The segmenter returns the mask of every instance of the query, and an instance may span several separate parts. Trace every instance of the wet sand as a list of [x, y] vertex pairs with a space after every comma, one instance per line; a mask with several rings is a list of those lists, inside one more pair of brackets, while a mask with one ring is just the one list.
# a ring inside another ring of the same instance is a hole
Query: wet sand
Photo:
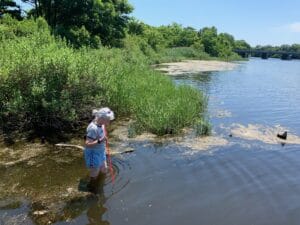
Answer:
[[163, 63], [159, 65], [162, 66], [156, 69], [163, 72], [165, 72], [169, 75], [179, 75], [187, 73], [196, 73], [201, 72], [218, 71], [231, 70], [235, 69], [238, 65], [237, 63], [218, 61], [198, 60], [186, 60], [181, 62], [167, 63]]
[[193, 151], [190, 151], [186, 154], [191, 154], [196, 153], [199, 151], [206, 151], [211, 149], [214, 147], [226, 146], [228, 143], [229, 142], [225, 139], [219, 136], [206, 136], [204, 137], [196, 137], [192, 139], [179, 140], [176, 144], [178, 144], [178, 146], [186, 147], [192, 150]]
[[[123, 124], [118, 126], [111, 134], [117, 142], [116, 145], [112, 146], [112, 152], [120, 152], [114, 148], [121, 149], [122, 152], [130, 150], [130, 148], [128, 145], [129, 142], [140, 142], [141, 144], [154, 143], [175, 143], [179, 147], [188, 148], [194, 152], [201, 151], [209, 150], [214, 147], [223, 146], [227, 145], [228, 141], [222, 137], [214, 134], [210, 136], [196, 136], [194, 129], [183, 129], [182, 134], [173, 136], [171, 135], [167, 135], [160, 137], [150, 133], [144, 133], [135, 137], [131, 138], [128, 137], [128, 125]], [[188, 154], [192, 153], [190, 150]]]
[[[300, 144], [300, 137], [295, 134], [291, 133], [288, 128], [285, 128], [279, 125], [273, 127], [265, 126], [258, 124], [249, 124], [246, 126], [239, 124], [234, 124], [230, 127], [232, 136], [242, 138], [248, 140], [254, 140], [263, 142], [267, 144], [277, 144], [281, 143], [288, 144]], [[288, 135], [286, 140], [281, 139], [277, 137], [278, 132], [279, 133], [283, 133], [284, 131], [288, 131]]]

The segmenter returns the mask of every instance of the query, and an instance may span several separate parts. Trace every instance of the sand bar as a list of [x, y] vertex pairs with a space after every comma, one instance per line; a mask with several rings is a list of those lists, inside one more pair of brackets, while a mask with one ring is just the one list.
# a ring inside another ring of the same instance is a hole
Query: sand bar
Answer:
[[212, 71], [221, 71], [232, 70], [236, 68], [239, 64], [231, 62], [218, 61], [198, 60], [186, 60], [181, 62], [165, 63], [160, 64], [160, 67], [156, 69], [163, 72], [165, 72], [169, 75], [177, 75], [187, 73], [209, 72]]
[[[285, 128], [279, 125], [277, 125], [273, 127], [266, 126], [258, 124], [249, 124], [245, 126], [246, 125], [237, 124], [233, 124], [231, 128], [231, 133], [233, 136], [249, 140], [261, 141], [267, 144], [276, 144], [280, 143], [285, 144], [300, 144], [300, 137], [297, 135], [290, 132], [288, 128]], [[283, 133], [284, 131], [288, 131], [288, 135], [286, 140], [281, 139], [277, 137], [278, 132], [279, 133]]]

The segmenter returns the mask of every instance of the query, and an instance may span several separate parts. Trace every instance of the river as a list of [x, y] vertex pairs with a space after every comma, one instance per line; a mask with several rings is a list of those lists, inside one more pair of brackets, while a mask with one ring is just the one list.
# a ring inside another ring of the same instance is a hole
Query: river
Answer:
[[[199, 150], [183, 146], [171, 141], [129, 141], [128, 146], [136, 151], [112, 158], [117, 175], [114, 183], [108, 175], [101, 196], [71, 201], [61, 212], [66, 214], [61, 221], [55, 221], [56, 225], [75, 224], [122, 225], [126, 224], [137, 225], [161, 224], [168, 225], [180, 224], [193, 225], [199, 224], [216, 225], [240, 224], [247, 225], [265, 225], [300, 224], [300, 149], [297, 139], [300, 134], [300, 60], [285, 61], [274, 59], [265, 60], [252, 58], [248, 62], [242, 62], [236, 69], [230, 71], [212, 72], [196, 74], [184, 74], [172, 77], [177, 84], [185, 83], [201, 90], [208, 96], [208, 113], [213, 130], [213, 136], [220, 137], [226, 141], [225, 145], [212, 147], [207, 150]], [[24, 200], [16, 207], [0, 209], [0, 223], [7, 221], [23, 224], [33, 224], [32, 217], [25, 216], [30, 209], [28, 201]], [[71, 178], [80, 180], [85, 175], [83, 161], [79, 158], [62, 168], [55, 166], [56, 176], [64, 172]], [[272, 135], [284, 130], [288, 131], [287, 143], [281, 141]], [[43, 186], [35, 181], [30, 187], [42, 188]], [[37, 175], [39, 169], [32, 173], [41, 177], [43, 173]], [[296, 141], [288, 142], [292, 135]], [[75, 171], [80, 168], [75, 174], [66, 171]], [[48, 185], [55, 185], [55, 180]]]

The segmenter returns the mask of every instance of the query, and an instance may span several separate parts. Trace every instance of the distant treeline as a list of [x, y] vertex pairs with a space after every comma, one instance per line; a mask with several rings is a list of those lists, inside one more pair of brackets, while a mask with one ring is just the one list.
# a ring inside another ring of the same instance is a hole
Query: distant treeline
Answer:
[[[39, 18], [35, 21], [30, 19], [18, 21], [6, 15], [0, 21], [0, 134], [16, 139], [15, 131], [20, 134], [29, 132], [33, 135], [41, 135], [46, 136], [64, 134], [85, 126], [91, 120], [91, 110], [103, 106], [108, 106], [116, 112], [117, 117], [131, 118], [134, 122], [130, 124], [129, 131], [130, 136], [146, 131], [159, 135], [179, 133], [182, 128], [194, 126], [199, 135], [209, 134], [210, 127], [205, 115], [207, 102], [206, 97], [197, 89], [184, 85], [175, 85], [170, 77], [164, 75], [148, 66], [151, 61], [140, 49], [136, 42], [129, 38], [125, 39], [123, 48], [113, 48], [103, 47], [96, 49], [86, 47], [77, 49], [73, 48], [64, 40], [51, 34], [47, 23], [43, 18]], [[192, 53], [191, 49], [179, 48], [173, 51], [168, 51], [168, 55], [183, 55]]]
[[[98, 48], [102, 46], [117, 47], [124, 47], [124, 38], [134, 36], [135, 41], [139, 43], [139, 46], [144, 53], [150, 55], [154, 52], [162, 51], [167, 48], [191, 47], [197, 51], [205, 53], [210, 56], [223, 58], [228, 60], [240, 58], [232, 51], [235, 49], [249, 49], [251, 46], [242, 40], [235, 40], [233, 36], [227, 33], [218, 33], [215, 27], [208, 27], [198, 30], [191, 27], [184, 27], [176, 23], [166, 26], [154, 27], [143, 23], [129, 16], [133, 10], [133, 6], [129, 4], [127, 0], [29, 0], [22, 0], [23, 2], [31, 5], [31, 10], [26, 13], [22, 13], [21, 8], [12, 0], [1, 0], [0, 9], [0, 16], [4, 14], [10, 14], [17, 19], [21, 19], [25, 17], [43, 17], [51, 28], [53, 34], [58, 35], [64, 38], [76, 48], [87, 46], [94, 48]], [[152, 47], [149, 50], [148, 46]]]
[[146, 131], [161, 135], [178, 133], [182, 128], [194, 126], [198, 134], [203, 135], [210, 133], [210, 126], [206, 116], [207, 99], [198, 89], [183, 85], [175, 85], [171, 79], [152, 69], [149, 64], [186, 59], [211, 59], [215, 57], [226, 60], [240, 59], [233, 49], [250, 49], [249, 45], [244, 41], [234, 39], [232, 35], [225, 33], [218, 33], [216, 27], [204, 28], [197, 31], [191, 27], [184, 27], [176, 23], [165, 26], [153, 27], [130, 17], [133, 7], [125, 0], [22, 0], [32, 6], [29, 12], [24, 13], [14, 0], [0, 0], [0, 133], [11, 135], [12, 131], [23, 132], [32, 131], [39, 135], [56, 134], [76, 129], [85, 125], [91, 118], [91, 109], [103, 106], [110, 106], [119, 117], [131, 118], [133, 122], [129, 129], [131, 135]]
[[[293, 55], [293, 58], [298, 59], [300, 59], [300, 44], [293, 44], [291, 45], [272, 46], [270, 45], [262, 46], [258, 45], [258, 46], [252, 48], [252, 50], [257, 50], [271, 52], [283, 52], [298, 53]], [[274, 54], [268, 56], [271, 57], [275, 58], [279, 58], [282, 56], [279, 54], [274, 53]], [[253, 56], [255, 56], [254, 54]], [[259, 58], [259, 55], [258, 56]]]

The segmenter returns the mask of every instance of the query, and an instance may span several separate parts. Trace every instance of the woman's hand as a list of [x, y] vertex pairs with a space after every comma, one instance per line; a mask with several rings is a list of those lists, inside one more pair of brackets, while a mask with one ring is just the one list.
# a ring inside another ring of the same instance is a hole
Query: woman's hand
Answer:
[[107, 139], [105, 135], [104, 136], [98, 139], [98, 144], [102, 143], [100, 142], [106, 141], [106, 139]]

